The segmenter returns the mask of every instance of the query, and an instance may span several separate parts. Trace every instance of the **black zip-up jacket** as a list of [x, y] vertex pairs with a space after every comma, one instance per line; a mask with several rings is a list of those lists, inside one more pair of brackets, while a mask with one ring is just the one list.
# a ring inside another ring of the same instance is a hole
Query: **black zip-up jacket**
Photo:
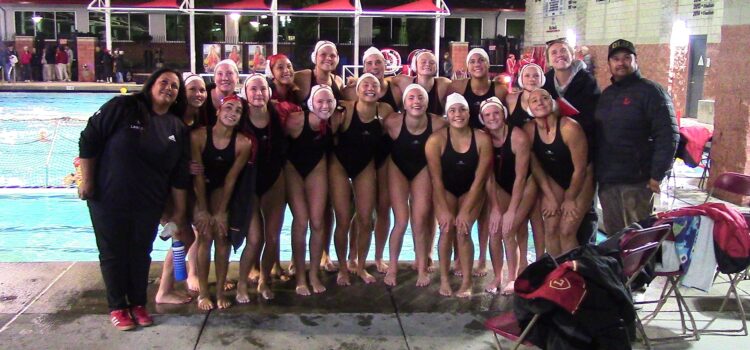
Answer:
[[[520, 326], [525, 327], [536, 313], [542, 315], [528, 335], [528, 340], [543, 349], [592, 349], [631, 350], [631, 341], [635, 333], [635, 314], [631, 294], [624, 284], [621, 263], [618, 259], [619, 252], [591, 245], [583, 245], [557, 258], [558, 263], [569, 260], [576, 260], [576, 272], [585, 279], [586, 287], [585, 295], [574, 315], [569, 313], [554, 303], [543, 298], [525, 299], [516, 294], [513, 299], [513, 309]], [[545, 282], [545, 276], [556, 268], [555, 264], [549, 254], [530, 265], [518, 277], [516, 286], [527, 285], [538, 288]]]
[[[569, 116], [580, 124], [587, 138], [588, 152], [588, 160], [593, 159], [593, 149], [595, 137], [594, 116], [595, 111], [601, 92], [596, 81], [590, 73], [584, 69], [580, 69], [573, 77], [565, 91], [563, 97], [573, 106], [579, 111], [579, 115]], [[558, 99], [559, 95], [555, 87], [554, 79], [554, 70], [550, 70], [545, 74], [546, 82], [543, 88], [548, 91], [553, 99]]]
[[605, 184], [630, 184], [646, 182], [650, 179], [661, 181], [672, 166], [679, 138], [674, 108], [671, 98], [662, 86], [641, 76], [641, 72], [637, 71], [620, 81], [613, 80], [613, 84], [605, 89], [599, 100], [595, 115], [595, 151], [595, 173], [597, 182]]

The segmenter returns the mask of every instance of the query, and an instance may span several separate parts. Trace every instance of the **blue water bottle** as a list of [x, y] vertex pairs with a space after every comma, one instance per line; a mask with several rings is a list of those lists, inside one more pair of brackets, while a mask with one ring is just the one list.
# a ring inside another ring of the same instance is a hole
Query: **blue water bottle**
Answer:
[[173, 267], [174, 277], [176, 281], [182, 281], [187, 279], [187, 274], [185, 260], [185, 247], [184, 243], [178, 240], [173, 239], [172, 243], [173, 259]]

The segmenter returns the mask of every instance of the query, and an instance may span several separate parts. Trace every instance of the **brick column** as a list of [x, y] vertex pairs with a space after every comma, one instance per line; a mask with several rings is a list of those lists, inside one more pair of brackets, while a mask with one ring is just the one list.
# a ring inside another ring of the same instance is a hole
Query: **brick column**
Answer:
[[94, 82], [96, 78], [95, 71], [95, 54], [96, 38], [90, 37], [77, 37], [77, 49], [78, 55], [77, 59], [78, 71], [78, 82]]
[[[709, 189], [718, 175], [729, 171], [750, 174], [750, 91], [745, 87], [747, 78], [750, 74], [750, 67], [747, 63], [746, 47], [750, 47], [750, 23], [742, 25], [723, 25], [721, 31], [721, 42], [719, 48], [719, 53], [715, 56], [713, 64], [721, 83], [717, 87], [717, 96], [715, 105], [714, 130], [711, 154], [712, 162], [711, 173], [708, 183]], [[740, 205], [749, 205], [750, 197], [742, 197], [716, 191], [715, 195], [720, 198]]]
[[[34, 38], [31, 36], [18, 36], [18, 34], [15, 38], [15, 49], [19, 54], [20, 55], [23, 51], [22, 52], [24, 46], [28, 47], [30, 51], [34, 46]], [[20, 57], [18, 57], [19, 59], [20, 61]]]
[[[449, 45], [450, 56], [454, 74], [460, 70], [466, 71], [466, 60], [468, 53], [468, 42], [450, 42]], [[452, 77], [446, 77], [450, 79]]]

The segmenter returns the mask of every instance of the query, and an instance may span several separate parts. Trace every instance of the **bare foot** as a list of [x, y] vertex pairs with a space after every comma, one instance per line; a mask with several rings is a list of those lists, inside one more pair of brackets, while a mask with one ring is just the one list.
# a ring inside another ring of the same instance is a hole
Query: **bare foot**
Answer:
[[338, 270], [334, 264], [330, 259], [326, 259], [326, 261], [322, 261], [320, 265], [321, 270], [328, 272], [335, 272]]
[[499, 286], [503, 283], [501, 282], [503, 281], [494, 279], [493, 280], [486, 284], [485, 289], [484, 287], [485, 292], [489, 293], [490, 294], [497, 294]]
[[188, 276], [186, 283], [189, 291], [199, 293], [200, 291], [199, 284], [199, 280], [197, 276]]
[[210, 296], [199, 296], [197, 299], [197, 305], [200, 310], [207, 311], [211, 310], [215, 308], [215, 305], [211, 299]]
[[231, 280], [226, 280], [224, 286], [224, 291], [230, 291], [236, 288], [237, 286], [237, 281]]
[[314, 293], [318, 294], [321, 293], [325, 292], [326, 290], [325, 286], [324, 286], [317, 276], [310, 276], [309, 278], [311, 287], [312, 287]]
[[294, 263], [291, 263], [288, 268], [287, 271], [287, 272], [289, 275], [290, 276], [294, 276], [296, 273], [296, 269]]
[[446, 281], [441, 281], [441, 284], [439, 290], [439, 294], [443, 296], [448, 297], [452, 296], [452, 290], [449, 283]]
[[424, 287], [429, 285], [431, 281], [430, 282], [430, 277], [429, 273], [419, 273], [417, 279], [416, 286], [419, 287]]
[[357, 261], [355, 260], [351, 260], [351, 259], [347, 261], [347, 266], [350, 271], [356, 271], [357, 269]]
[[388, 271], [387, 271], [384, 279], [384, 283], [389, 286], [394, 287], [396, 286], [397, 282], [397, 268], [395, 267], [389, 267]]
[[228, 298], [223, 295], [217, 293], [217, 305], [219, 309], [226, 309], [232, 306], [232, 302]]
[[377, 280], [375, 277], [370, 274], [363, 268], [357, 272], [357, 274], [366, 284], [370, 284], [376, 282]]
[[430, 258], [429, 260], [428, 258], [428, 262], [427, 271], [429, 273], [434, 273], [436, 270], [436, 268], [433, 260]]
[[473, 271], [472, 275], [476, 277], [482, 277], [486, 275], [487, 275], [487, 270], [485, 264], [481, 263], [473, 270]]
[[295, 289], [296, 294], [300, 295], [301, 296], [308, 296], [311, 294], [309, 290], [308, 286], [304, 285], [297, 285]]
[[158, 304], [185, 304], [191, 302], [192, 298], [173, 290], [174, 291], [163, 293], [157, 293], [154, 301]]
[[272, 269], [271, 273], [271, 277], [273, 278], [277, 278], [282, 281], [284, 282], [289, 280], [290, 278], [289, 272], [285, 270], [278, 263], [277, 262]]
[[342, 286], [348, 286], [351, 284], [350, 279], [349, 270], [345, 268], [338, 270], [337, 281], [337, 285]]
[[274, 298], [274, 294], [268, 284], [264, 282], [260, 282], [257, 289], [258, 292], [264, 300], [270, 300]]
[[377, 271], [382, 274], [386, 273], [388, 270], [388, 264], [382, 259], [376, 259], [375, 263]]
[[456, 292], [456, 296], [459, 298], [468, 298], [472, 296], [471, 286], [467, 288], [461, 288]]
[[247, 284], [239, 283], [237, 287], [237, 291], [235, 299], [239, 304], [245, 304], [250, 302], [250, 297], [247, 288]]
[[252, 268], [248, 275], [248, 279], [249, 283], [253, 284], [257, 284], [259, 280], [260, 276], [260, 272], [259, 269], [255, 268]]
[[516, 281], [510, 281], [502, 290], [502, 294], [505, 295], [512, 295], [514, 292], [514, 282]]
[[453, 275], [459, 277], [463, 277], [463, 274], [461, 270], [459, 269], [454, 269], [453, 271]]

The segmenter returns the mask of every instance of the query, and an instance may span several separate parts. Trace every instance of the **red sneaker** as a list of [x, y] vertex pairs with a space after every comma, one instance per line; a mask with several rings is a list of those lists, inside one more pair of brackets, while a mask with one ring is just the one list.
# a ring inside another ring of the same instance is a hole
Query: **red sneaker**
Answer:
[[129, 309], [121, 309], [115, 310], [110, 312], [110, 321], [118, 330], [123, 331], [133, 330], [136, 326], [128, 310]]
[[149, 314], [144, 306], [135, 306], [130, 309], [133, 316], [137, 324], [146, 327], [153, 325], [153, 319]]

